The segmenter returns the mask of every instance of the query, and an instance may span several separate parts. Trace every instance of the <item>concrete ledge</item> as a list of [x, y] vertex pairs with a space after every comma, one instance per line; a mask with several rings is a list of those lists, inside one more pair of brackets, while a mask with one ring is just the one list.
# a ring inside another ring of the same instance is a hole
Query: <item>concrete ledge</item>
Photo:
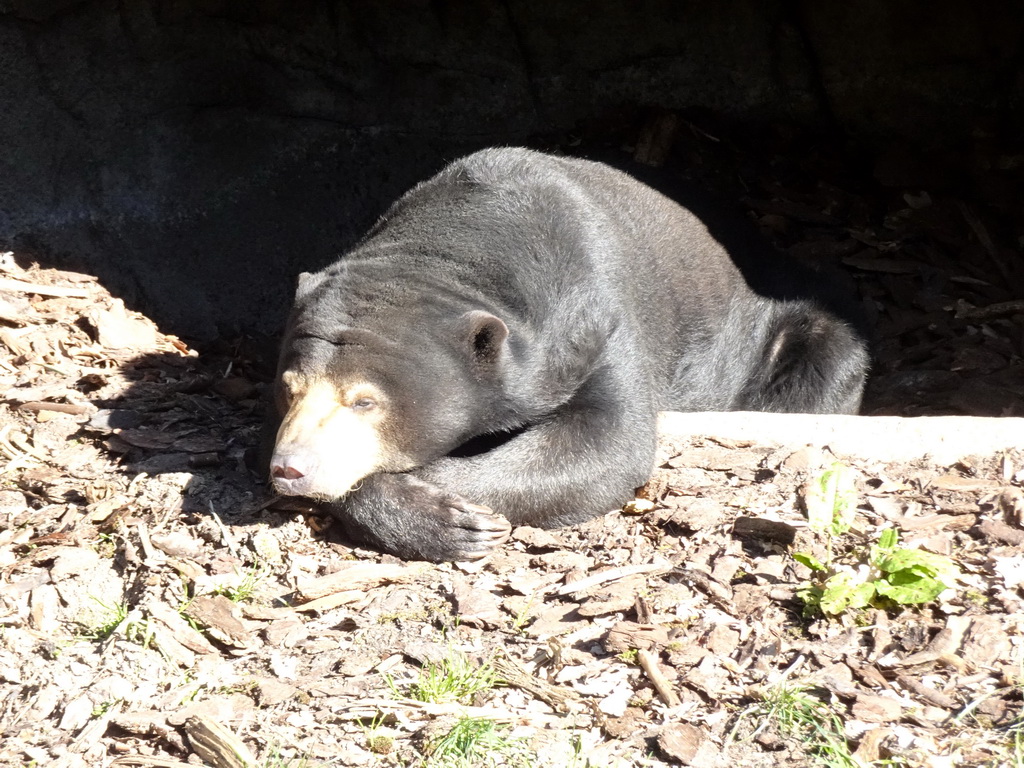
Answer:
[[988, 418], [952, 416], [907, 418], [899, 417], [761, 413], [757, 412], [711, 412], [693, 413], [663, 412], [658, 420], [661, 441], [698, 436], [747, 441], [762, 445], [827, 447], [837, 456], [885, 461], [906, 461], [927, 457], [936, 464], [951, 464], [966, 456], [990, 454], [1005, 449], [1024, 449], [1024, 418]]

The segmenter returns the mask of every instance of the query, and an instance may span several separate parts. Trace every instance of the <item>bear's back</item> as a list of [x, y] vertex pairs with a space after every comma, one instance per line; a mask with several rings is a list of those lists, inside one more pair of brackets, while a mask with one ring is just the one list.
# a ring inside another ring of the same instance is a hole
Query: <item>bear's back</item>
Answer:
[[716, 333], [723, 307], [749, 290], [726, 252], [691, 212], [627, 174], [597, 162], [549, 155], [522, 148], [489, 148], [462, 158], [408, 192], [393, 205], [348, 260], [386, 261], [389, 275], [457, 295], [500, 316], [538, 342], [538, 352], [574, 345], [573, 335], [607, 338], [619, 350], [616, 355], [643, 355], [659, 389], [667, 386], [687, 348], [703, 348]]

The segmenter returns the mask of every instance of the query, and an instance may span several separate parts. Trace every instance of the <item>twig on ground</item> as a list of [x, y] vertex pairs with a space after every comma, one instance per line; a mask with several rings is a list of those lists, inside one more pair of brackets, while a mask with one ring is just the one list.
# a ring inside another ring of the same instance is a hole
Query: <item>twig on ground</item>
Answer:
[[562, 715], [548, 715], [529, 712], [516, 712], [495, 707], [469, 706], [452, 703], [441, 703], [423, 702], [411, 699], [367, 699], [354, 701], [342, 707], [341, 712], [346, 719], [368, 719], [378, 713], [399, 710], [410, 712], [417, 712], [432, 718], [452, 715], [462, 718], [476, 718], [492, 720], [498, 722], [518, 723], [546, 728], [556, 725], [572, 725], [572, 720]]
[[637, 649], [637, 657], [639, 664], [654, 687], [659, 696], [666, 705], [671, 708], [679, 706], [681, 702], [678, 696], [673, 689], [671, 683], [661, 671], [655, 654], [648, 650]]
[[212, 500], [208, 504], [210, 513], [217, 525], [221, 533], [222, 540], [230, 553], [236, 557], [240, 557], [238, 546], [233, 536], [214, 509]]
[[91, 292], [85, 289], [36, 284], [10, 278], [0, 278], [0, 291], [37, 294], [41, 296], [71, 298], [88, 298]]
[[498, 657], [492, 660], [491, 664], [505, 683], [510, 686], [526, 691], [551, 706], [555, 711], [564, 713], [570, 711], [569, 702], [578, 703], [582, 701], [580, 696], [570, 689], [563, 686], [552, 685], [530, 673], [527, 669], [511, 659]]
[[621, 579], [633, 575], [645, 573], [660, 573], [670, 571], [672, 566], [664, 561], [654, 563], [623, 566], [607, 570], [582, 579], [565, 584], [553, 590], [551, 594], [558, 596], [565, 596], [584, 591], [592, 587]]

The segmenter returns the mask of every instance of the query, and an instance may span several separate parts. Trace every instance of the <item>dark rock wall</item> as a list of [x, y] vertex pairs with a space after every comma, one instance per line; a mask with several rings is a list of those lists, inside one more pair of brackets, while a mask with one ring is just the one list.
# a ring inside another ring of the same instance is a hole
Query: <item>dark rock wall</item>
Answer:
[[289, 302], [294, 273], [320, 265], [354, 239], [400, 191], [460, 153], [493, 143], [526, 143], [557, 136], [617, 110], [700, 109], [747, 124], [777, 122], [828, 129], [867, 143], [896, 135], [917, 146], [956, 143], [980, 129], [1013, 133], [1024, 127], [1024, 15], [1018, 3], [893, 3], [889, 0], [845, 4], [775, 0], [716, 2], [568, 0], [481, 3], [367, 0], [330, 3], [277, 0], [260, 2], [0, 0], [0, 247], [37, 254], [66, 267], [90, 270], [173, 333], [205, 338], [243, 328], [273, 330]]

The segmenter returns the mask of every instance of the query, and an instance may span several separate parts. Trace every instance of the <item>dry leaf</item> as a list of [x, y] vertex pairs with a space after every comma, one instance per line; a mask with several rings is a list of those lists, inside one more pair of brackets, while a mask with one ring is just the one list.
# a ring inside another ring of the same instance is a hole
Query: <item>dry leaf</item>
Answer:
[[157, 333], [154, 325], [137, 313], [127, 311], [122, 299], [114, 299], [109, 306], [104, 308], [94, 307], [89, 310], [88, 316], [97, 334], [97, 340], [103, 347], [116, 350], [129, 349], [144, 351], [154, 349], [157, 345]]

